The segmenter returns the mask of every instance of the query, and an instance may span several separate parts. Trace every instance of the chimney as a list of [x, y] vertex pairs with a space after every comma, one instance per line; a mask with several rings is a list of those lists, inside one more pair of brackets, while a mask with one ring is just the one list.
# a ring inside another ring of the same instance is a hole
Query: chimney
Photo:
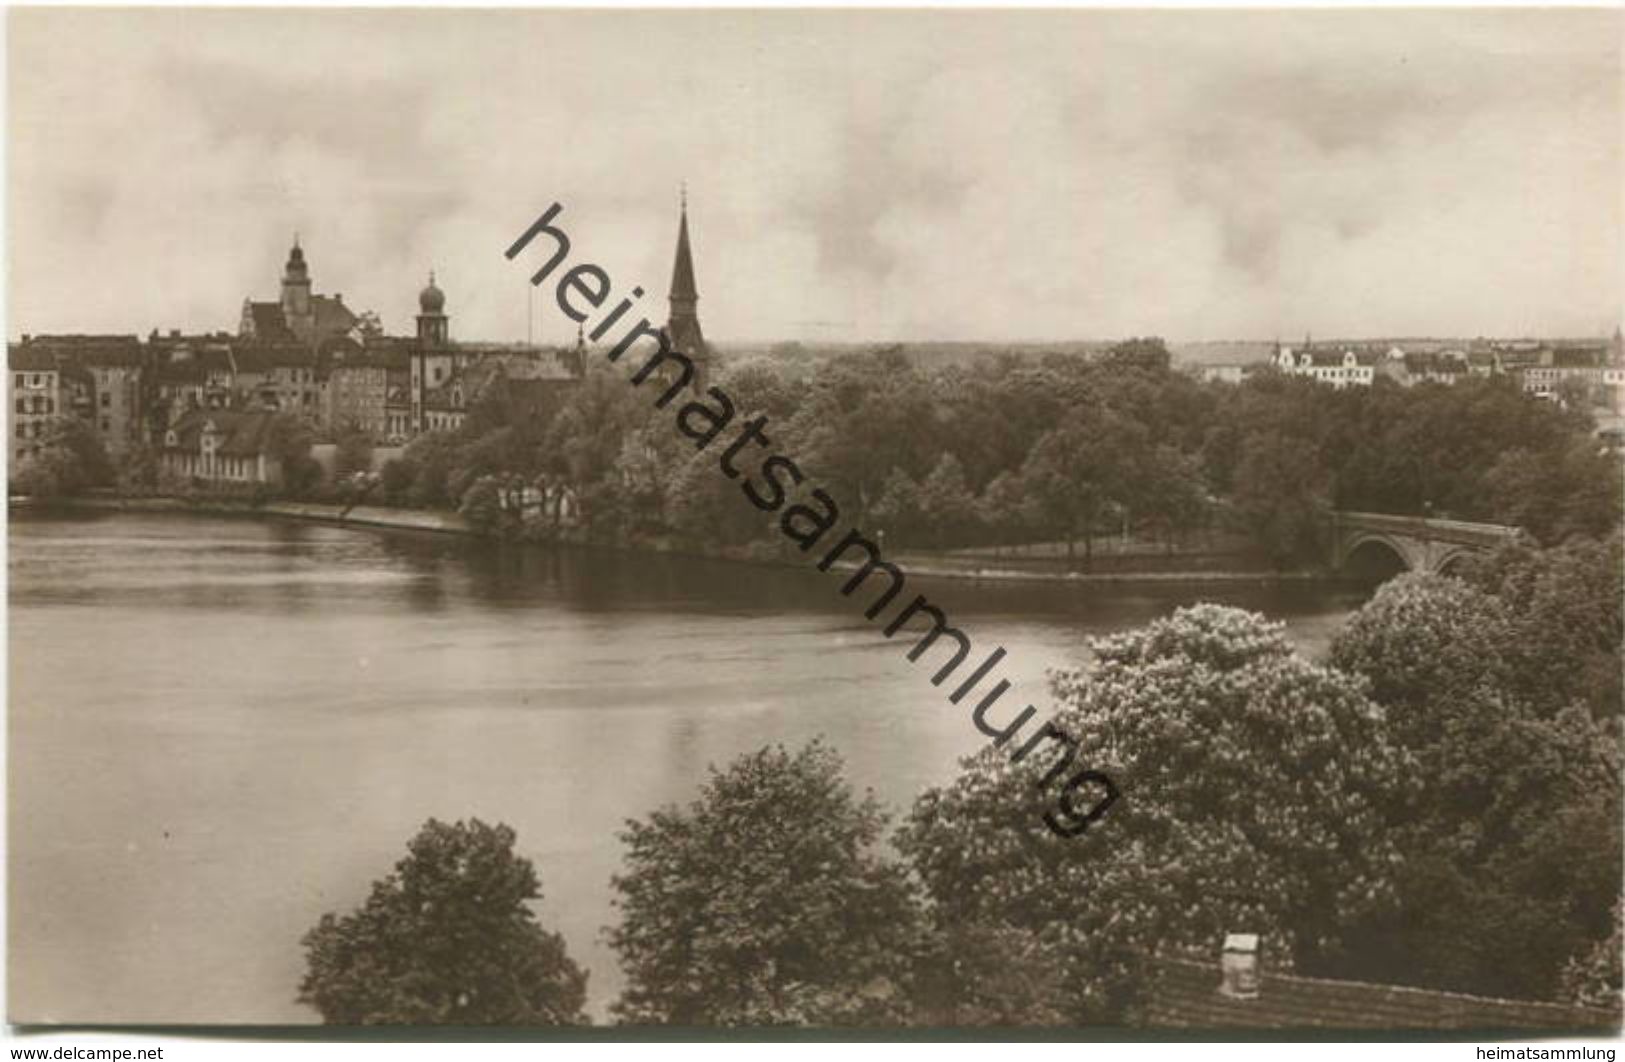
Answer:
[[1221, 958], [1221, 971], [1222, 977], [1219, 994], [1234, 999], [1256, 999], [1259, 994], [1259, 938], [1258, 934], [1232, 933], [1225, 937]]

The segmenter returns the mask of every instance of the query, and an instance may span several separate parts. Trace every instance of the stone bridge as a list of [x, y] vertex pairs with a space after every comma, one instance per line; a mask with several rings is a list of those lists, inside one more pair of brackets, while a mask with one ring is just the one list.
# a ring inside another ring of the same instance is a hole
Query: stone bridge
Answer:
[[1344, 511], [1335, 511], [1332, 517], [1332, 565], [1340, 571], [1356, 568], [1403, 570], [1444, 573], [1463, 556], [1490, 550], [1518, 539], [1520, 532], [1517, 527], [1431, 518]]

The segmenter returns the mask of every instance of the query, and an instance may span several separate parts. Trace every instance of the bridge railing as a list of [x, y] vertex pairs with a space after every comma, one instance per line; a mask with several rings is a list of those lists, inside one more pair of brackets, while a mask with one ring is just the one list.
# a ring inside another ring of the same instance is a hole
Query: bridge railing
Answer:
[[1332, 516], [1341, 532], [1362, 531], [1378, 531], [1415, 537], [1496, 544], [1513, 541], [1522, 533], [1516, 526], [1425, 517], [1338, 510]]

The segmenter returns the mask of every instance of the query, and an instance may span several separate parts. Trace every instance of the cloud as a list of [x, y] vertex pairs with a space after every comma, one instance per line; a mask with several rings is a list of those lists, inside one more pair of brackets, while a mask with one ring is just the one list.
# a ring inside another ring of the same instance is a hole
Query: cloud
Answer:
[[[528, 291], [500, 250], [551, 201], [562, 201], [577, 254], [603, 263], [622, 291], [641, 282], [657, 316], [670, 262], [678, 182], [687, 180], [706, 330], [719, 338], [891, 339], [1095, 337], [1156, 331], [1173, 337], [1396, 333], [1597, 333], [1618, 320], [1621, 287], [1619, 14], [1607, 11], [1525, 12], [314, 11], [60, 9], [13, 13], [9, 143], [13, 331], [232, 327], [242, 297], [271, 295], [292, 230], [301, 231], [318, 285], [406, 330], [425, 271], [438, 269], [458, 336], [523, 337]], [[565, 323], [536, 295], [542, 337], [562, 340]]]

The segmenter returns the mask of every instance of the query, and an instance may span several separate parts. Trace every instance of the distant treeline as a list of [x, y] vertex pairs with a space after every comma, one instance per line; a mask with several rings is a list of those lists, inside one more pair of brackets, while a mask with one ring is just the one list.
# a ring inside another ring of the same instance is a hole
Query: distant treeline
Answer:
[[[769, 436], [838, 501], [844, 518], [884, 536], [889, 549], [933, 549], [1060, 541], [1086, 565], [1098, 537], [1127, 533], [1174, 547], [1207, 532], [1240, 532], [1263, 555], [1282, 565], [1322, 560], [1327, 512], [1338, 508], [1518, 524], [1543, 543], [1607, 532], [1621, 518], [1617, 459], [1600, 451], [1587, 414], [1529, 398], [1512, 379], [1490, 377], [1406, 389], [1380, 378], [1372, 387], [1341, 390], [1264, 369], [1240, 384], [1204, 382], [1172, 369], [1166, 345], [1154, 338], [1125, 341], [1092, 356], [990, 354], [967, 364], [924, 365], [899, 347], [811, 360], [756, 358], [727, 365], [719, 382], [738, 405], [739, 420], [765, 414]], [[567, 481], [581, 498], [585, 535], [601, 541], [661, 536], [767, 552], [780, 549], [773, 527], [668, 422], [669, 413], [651, 420], [653, 390], [628, 387], [621, 369], [599, 364], [581, 385], [540, 408], [518, 408], [497, 393], [484, 397], [457, 432], [426, 434], [386, 469], [381, 498], [390, 504], [458, 508], [494, 531], [547, 535], [495, 506], [493, 484], [516, 479]]]

